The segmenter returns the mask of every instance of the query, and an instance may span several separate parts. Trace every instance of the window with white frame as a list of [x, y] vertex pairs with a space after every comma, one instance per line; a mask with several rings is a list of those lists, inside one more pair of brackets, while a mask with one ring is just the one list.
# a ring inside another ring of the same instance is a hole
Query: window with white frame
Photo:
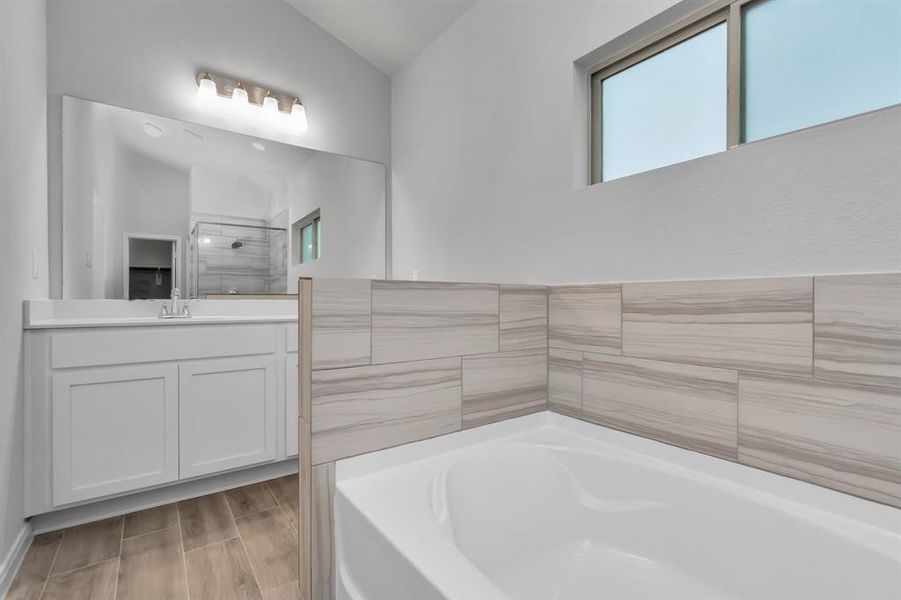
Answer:
[[607, 181], [718, 152], [734, 146], [901, 103], [901, 0], [718, 0], [676, 26], [652, 35], [591, 68], [591, 183]]

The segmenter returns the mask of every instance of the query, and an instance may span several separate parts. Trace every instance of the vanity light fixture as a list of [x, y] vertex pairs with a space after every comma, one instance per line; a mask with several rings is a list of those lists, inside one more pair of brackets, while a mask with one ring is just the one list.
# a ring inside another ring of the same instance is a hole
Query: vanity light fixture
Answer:
[[145, 122], [142, 127], [145, 134], [152, 138], [158, 138], [163, 136], [165, 132], [162, 128], [154, 123], [150, 122]]
[[292, 104], [290, 116], [295, 128], [299, 131], [306, 131], [308, 127], [305, 108], [298, 98], [295, 98]]
[[209, 73], [205, 73], [198, 79], [198, 98], [205, 103], [209, 103], [215, 101], [218, 96], [218, 92], [216, 83], [211, 77]]
[[207, 105], [221, 105], [230, 107], [240, 114], [245, 112], [260, 115], [270, 124], [296, 132], [306, 131], [308, 127], [305, 107], [297, 95], [279, 92], [270, 88], [205, 71], [197, 74], [198, 100]]
[[232, 89], [232, 102], [236, 102], [240, 106], [243, 108], [245, 104], [250, 104], [250, 96], [247, 95], [247, 91], [244, 87], [244, 83], [240, 83]]
[[279, 110], [279, 103], [277, 98], [271, 94], [271, 90], [267, 90], [266, 96], [263, 98], [262, 107], [264, 113], [268, 116], [273, 116], [278, 114]]

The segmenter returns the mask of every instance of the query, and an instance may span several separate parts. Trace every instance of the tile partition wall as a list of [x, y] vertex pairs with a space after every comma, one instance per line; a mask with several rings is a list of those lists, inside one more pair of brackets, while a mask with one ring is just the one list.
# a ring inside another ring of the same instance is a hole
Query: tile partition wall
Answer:
[[775, 278], [553, 287], [549, 288], [549, 408], [560, 413], [901, 507], [901, 274], [864, 275]]
[[310, 585], [301, 585], [302, 599], [330, 600], [334, 596], [332, 506], [336, 460], [547, 409], [547, 288], [543, 286], [322, 279], [300, 281], [301, 336], [309, 336], [312, 353], [309, 367], [300, 371], [300, 424], [301, 450], [301, 490], [302, 518], [308, 533], [301, 540], [301, 572]]
[[311, 339], [312, 355], [306, 374], [301, 373], [301, 443], [310, 462], [301, 466], [301, 489], [308, 499], [302, 566], [312, 583], [301, 597], [325, 600], [333, 597], [332, 499], [335, 460], [546, 409], [901, 507], [901, 274], [591, 285], [540, 286], [321, 279], [301, 281], [302, 333]]

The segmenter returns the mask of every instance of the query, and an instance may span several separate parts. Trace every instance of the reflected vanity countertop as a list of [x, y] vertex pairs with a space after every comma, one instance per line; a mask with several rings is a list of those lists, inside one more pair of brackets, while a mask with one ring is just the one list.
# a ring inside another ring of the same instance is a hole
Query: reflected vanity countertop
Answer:
[[297, 301], [282, 296], [276, 299], [189, 300], [192, 318], [159, 319], [158, 315], [165, 300], [153, 300], [135, 301], [94, 299], [76, 300], [26, 300], [24, 304], [24, 329], [84, 328], [138, 326], [169, 326], [222, 324], [297, 322]]

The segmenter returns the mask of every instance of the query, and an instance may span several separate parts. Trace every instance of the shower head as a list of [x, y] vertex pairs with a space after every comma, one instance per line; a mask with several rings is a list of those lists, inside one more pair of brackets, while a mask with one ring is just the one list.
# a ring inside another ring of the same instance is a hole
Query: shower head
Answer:
[[238, 249], [242, 247], [243, 245], [243, 241], [239, 240], [235, 240], [231, 245], [232, 250], [233, 249]]

